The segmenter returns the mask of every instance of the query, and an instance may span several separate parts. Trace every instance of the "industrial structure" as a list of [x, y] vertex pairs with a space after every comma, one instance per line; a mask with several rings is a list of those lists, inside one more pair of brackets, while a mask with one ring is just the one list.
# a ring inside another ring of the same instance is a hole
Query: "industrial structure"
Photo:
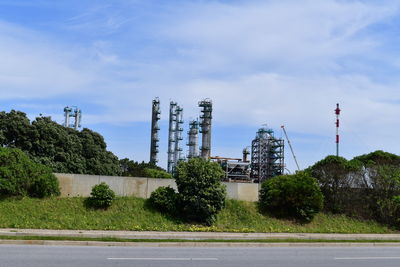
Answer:
[[212, 110], [212, 103], [210, 99], [204, 99], [198, 103], [199, 107], [201, 107], [202, 108], [201, 113], [202, 111], [202, 115], [200, 117], [200, 133], [203, 133], [202, 134], [201, 157], [205, 159], [209, 159], [211, 154], [211, 132]]
[[[78, 107], [74, 106], [70, 107], [66, 106], [64, 109], [64, 123], [63, 125], [68, 128], [73, 128], [76, 130], [81, 127], [82, 111]], [[74, 123], [72, 123], [70, 122], [70, 118], [74, 118]]]
[[339, 105], [337, 102], [337, 106], [335, 110], [336, 118], [336, 155], [338, 158], [339, 154], [339, 118], [341, 110], [340, 111]]
[[152, 103], [152, 114], [151, 133], [150, 154], [150, 163], [155, 164], [158, 162], [157, 156], [159, 151], [158, 148], [159, 137], [158, 133], [160, 129], [158, 123], [160, 119], [160, 113], [161, 115], [160, 106], [160, 102], [158, 98], [155, 98]]
[[274, 137], [274, 133], [272, 129], [260, 128], [257, 133], [255, 138], [252, 142], [251, 149], [251, 172], [250, 177], [256, 182], [260, 183], [267, 179], [278, 175], [282, 175], [284, 171], [284, 140]]
[[182, 135], [183, 129], [182, 124], [183, 126], [183, 109], [179, 106], [177, 106], [176, 109], [176, 115], [175, 134], [175, 146], [174, 153], [175, 151], [174, 160], [174, 166], [176, 166], [177, 165], [179, 161], [183, 160], [182, 153], [182, 148], [180, 145], [180, 144], [183, 139]]
[[230, 182], [251, 182], [250, 175], [250, 162], [248, 161], [244, 161], [240, 158], [232, 158], [220, 157], [216, 156], [218, 157], [210, 157], [210, 159], [220, 164], [222, 168], [225, 172], [224, 180]]
[[248, 148], [247, 146], [246, 148], [244, 148], [242, 152], [243, 156], [243, 157], [242, 161], [245, 162], [249, 162], [248, 157], [248, 156], [250, 153], [249, 149]]
[[169, 122], [168, 145], [168, 162], [167, 171], [170, 173], [174, 172], [174, 170], [179, 161], [183, 159], [182, 156], [182, 149], [180, 143], [183, 138], [182, 137], [183, 127], [182, 129], [183, 119], [183, 109], [174, 102], [171, 101], [170, 104]]
[[[188, 152], [187, 157], [189, 159], [199, 157], [207, 160], [210, 159], [219, 163], [225, 172], [224, 180], [236, 182], [262, 182], [267, 179], [278, 175], [282, 175], [284, 171], [284, 140], [281, 138], [276, 138], [272, 129], [260, 128], [251, 144], [251, 152], [249, 146], [243, 149], [241, 158], [215, 157], [211, 157], [212, 101], [209, 99], [205, 99], [197, 103], [201, 110], [201, 114], [199, 119], [190, 121], [187, 139]], [[168, 158], [167, 171], [174, 174], [177, 164], [184, 159], [181, 145], [183, 128], [183, 109], [175, 102], [171, 101], [169, 109], [168, 153]], [[159, 138], [158, 133], [160, 129], [158, 125], [160, 118], [160, 100], [157, 98], [153, 100], [152, 111], [150, 162], [155, 164], [157, 163], [158, 147]], [[199, 132], [202, 135], [201, 140], [200, 153], [199, 150]], [[287, 137], [284, 127], [282, 126], [283, 131]], [[297, 161], [291, 148], [297, 166]], [[249, 155], [251, 155], [251, 159], [249, 161]]]
[[199, 156], [198, 143], [199, 123], [197, 120], [194, 120], [189, 123], [188, 140], [187, 144], [188, 148], [188, 155], [187, 157], [188, 159], [197, 157]]

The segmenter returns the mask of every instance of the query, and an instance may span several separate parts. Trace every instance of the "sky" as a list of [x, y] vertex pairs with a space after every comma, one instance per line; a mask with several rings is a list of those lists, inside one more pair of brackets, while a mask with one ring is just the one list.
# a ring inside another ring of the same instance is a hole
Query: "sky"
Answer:
[[[184, 108], [185, 134], [190, 120], [200, 116], [199, 101], [208, 97], [213, 101], [212, 156], [241, 157], [242, 148], [250, 145], [258, 129], [264, 125], [274, 130], [277, 137], [282, 137], [281, 124], [285, 126], [301, 168], [305, 168], [328, 155], [336, 153], [334, 109], [339, 102], [342, 110], [340, 121], [340, 155], [347, 159], [379, 149], [400, 155], [399, 133], [400, 129], [400, 1], [302, 0], [123, 0], [0, 0], [0, 110], [22, 110], [32, 119], [42, 114], [62, 124], [64, 106], [78, 106], [83, 111], [82, 126], [99, 132], [104, 136], [108, 149], [121, 158], [127, 157], [137, 161], [149, 161], [151, 107], [152, 99], [159, 97], [162, 104], [159, 165], [166, 168], [169, 101], [175, 101]], [[295, 170], [295, 164], [287, 146], [285, 162], [290, 171]], [[186, 139], [182, 144], [186, 153]]]

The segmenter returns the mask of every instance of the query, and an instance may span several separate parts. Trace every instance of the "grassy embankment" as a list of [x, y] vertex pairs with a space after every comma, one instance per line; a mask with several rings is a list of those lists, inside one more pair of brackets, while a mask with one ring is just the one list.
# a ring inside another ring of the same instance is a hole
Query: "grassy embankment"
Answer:
[[109, 210], [94, 210], [85, 208], [82, 198], [68, 198], [34, 199], [27, 198], [19, 199], [8, 199], [0, 200], [0, 228], [27, 228], [50, 229], [111, 230], [136, 230], [175, 231], [215, 231], [238, 232], [300, 232], [317, 233], [394, 233], [395, 231], [372, 221], [365, 222], [338, 215], [318, 214], [311, 223], [302, 225], [288, 220], [282, 220], [262, 215], [257, 212], [256, 203], [228, 200], [226, 207], [218, 216], [217, 222], [211, 227], [188, 224], [161, 214], [149, 207], [144, 199], [123, 197], [116, 200]]

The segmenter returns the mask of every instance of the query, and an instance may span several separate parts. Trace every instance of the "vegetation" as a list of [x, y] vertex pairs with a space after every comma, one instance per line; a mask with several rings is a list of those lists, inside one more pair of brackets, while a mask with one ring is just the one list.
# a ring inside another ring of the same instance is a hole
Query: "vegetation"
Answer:
[[41, 198], [60, 194], [58, 180], [52, 173], [50, 169], [43, 165], [35, 163], [23, 152], [19, 149], [3, 148], [0, 147], [0, 197], [11, 196], [28, 196]]
[[348, 162], [344, 157], [328, 156], [326, 158], [316, 163], [311, 167], [308, 170], [311, 176], [317, 178], [319, 184], [324, 197], [324, 210], [334, 213], [340, 213], [344, 212], [349, 208], [347, 204], [351, 203], [354, 196], [351, 189], [354, 183], [353, 178], [359, 168], [354, 162]]
[[310, 222], [317, 213], [322, 209], [323, 203], [323, 196], [316, 180], [304, 172], [300, 172], [293, 175], [286, 175], [274, 177], [266, 181], [261, 185], [259, 205], [260, 210], [264, 212], [268, 212], [278, 217], [293, 218], [301, 221]]
[[106, 145], [101, 135], [86, 128], [81, 131], [77, 131], [73, 129], [64, 127], [51, 120], [51, 117], [38, 117], [31, 123], [25, 113], [13, 110], [8, 113], [4, 112], [0, 112], [0, 146], [12, 148], [19, 148], [28, 154], [30, 158], [37, 162], [50, 167], [53, 172], [90, 174], [105, 175], [120, 175], [121, 171], [118, 159], [114, 154], [106, 150]]
[[224, 207], [226, 195], [226, 191], [225, 187], [221, 182], [221, 178], [225, 174], [218, 163], [213, 162], [199, 158], [193, 158], [186, 162], [180, 162], [176, 169], [176, 182], [179, 194], [181, 212], [188, 221], [202, 222], [210, 225], [215, 221], [217, 213]]
[[155, 164], [142, 162], [143, 163], [139, 163], [132, 160], [130, 160], [126, 158], [119, 160], [122, 172], [122, 176], [139, 177], [160, 178], [168, 178], [168, 179], [172, 178], [172, 175], [160, 167], [156, 166]]
[[86, 198], [50, 198], [40, 199], [26, 198], [18, 199], [8, 198], [0, 201], [0, 228], [36, 228], [41, 229], [124, 230], [185, 231], [252, 232], [285, 232], [300, 233], [304, 232], [325, 233], [392, 233], [396, 231], [372, 221], [363, 221], [341, 215], [335, 215], [320, 213], [315, 216], [312, 222], [305, 224], [299, 224], [292, 220], [281, 219], [259, 214], [256, 203], [230, 200], [226, 200], [226, 206], [217, 214], [215, 223], [210, 227], [199, 224], [194, 225], [159, 212], [152, 208], [145, 199], [125, 197], [117, 197], [110, 208], [106, 210], [86, 209], [84, 203]]
[[91, 196], [87, 199], [86, 203], [89, 207], [97, 209], [106, 209], [110, 207], [112, 203], [115, 198], [115, 194], [114, 191], [105, 183], [103, 182], [99, 184], [92, 187]]
[[349, 161], [343, 158], [338, 158], [333, 156], [329, 156], [323, 160], [318, 162], [307, 170], [313, 176], [318, 179], [320, 185], [326, 201], [325, 209], [329, 212], [346, 214], [351, 216], [370, 220], [372, 219], [380, 222], [398, 227], [400, 220], [400, 204], [398, 200], [400, 197], [400, 156], [382, 151], [376, 151], [371, 153], [359, 156]]
[[151, 193], [149, 200], [150, 205], [161, 212], [175, 216], [179, 216], [180, 199], [179, 194], [175, 192], [176, 191], [172, 188], [168, 186], [169, 187], [160, 187]]

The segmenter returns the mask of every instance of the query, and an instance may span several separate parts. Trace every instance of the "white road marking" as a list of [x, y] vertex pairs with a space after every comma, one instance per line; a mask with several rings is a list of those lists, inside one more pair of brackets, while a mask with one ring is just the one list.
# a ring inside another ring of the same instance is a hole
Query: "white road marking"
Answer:
[[344, 257], [342, 258], [333, 258], [336, 260], [372, 260], [389, 259], [400, 259], [400, 257]]
[[215, 258], [107, 258], [107, 260], [130, 260], [147, 261], [216, 261], [219, 259]]

